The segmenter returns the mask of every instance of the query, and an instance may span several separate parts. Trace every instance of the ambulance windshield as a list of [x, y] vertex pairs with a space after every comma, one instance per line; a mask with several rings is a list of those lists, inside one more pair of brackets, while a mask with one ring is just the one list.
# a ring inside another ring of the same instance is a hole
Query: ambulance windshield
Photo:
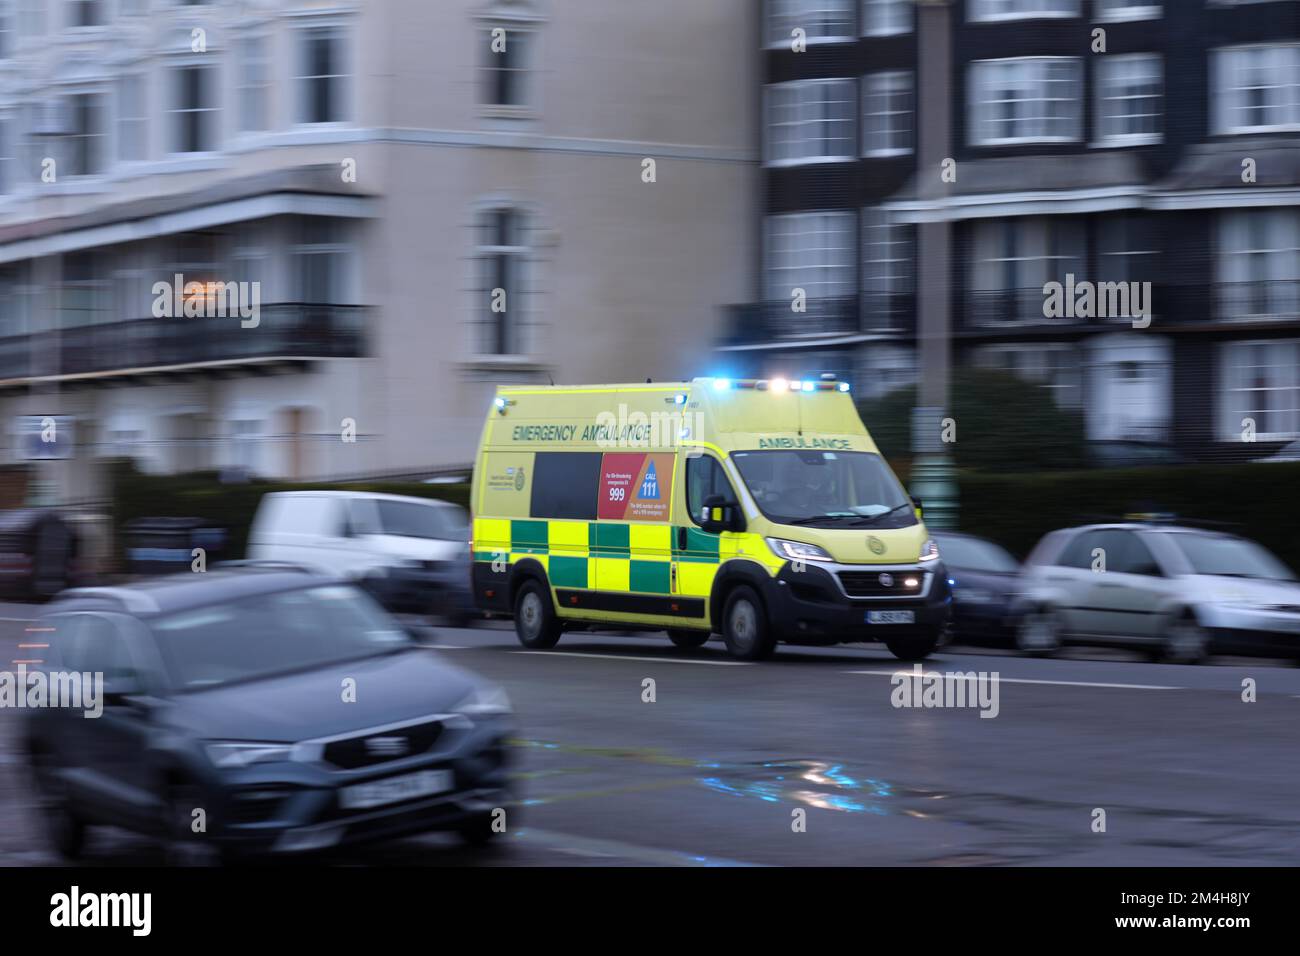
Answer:
[[909, 497], [879, 455], [873, 453], [817, 450], [765, 450], [732, 453], [732, 457], [757, 505], [768, 519], [778, 523], [826, 527], [841, 526], [895, 528], [913, 525], [917, 522]]

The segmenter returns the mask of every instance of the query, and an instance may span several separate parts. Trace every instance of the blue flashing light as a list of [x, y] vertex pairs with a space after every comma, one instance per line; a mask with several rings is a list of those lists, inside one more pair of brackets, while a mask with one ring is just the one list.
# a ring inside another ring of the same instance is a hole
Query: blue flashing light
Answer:
[[814, 391], [816, 387], [816, 383], [810, 380], [801, 381], [801, 389], [805, 392], [810, 392]]
[[846, 392], [846, 393], [850, 391], [850, 383], [846, 382], [840, 382], [838, 385], [838, 390], [841, 392]]
[[686, 403], [687, 397], [685, 393], [677, 393], [674, 398], [675, 405], [683, 405]]

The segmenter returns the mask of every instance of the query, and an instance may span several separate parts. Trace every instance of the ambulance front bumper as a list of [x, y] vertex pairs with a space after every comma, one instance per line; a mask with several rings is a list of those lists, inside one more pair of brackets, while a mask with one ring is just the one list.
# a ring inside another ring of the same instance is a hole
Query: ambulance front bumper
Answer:
[[950, 617], [952, 597], [947, 572], [940, 561], [925, 564], [891, 565], [848, 565], [807, 562], [798, 570], [788, 561], [767, 587], [768, 614], [779, 639], [789, 643], [822, 645], [876, 641], [942, 633]]

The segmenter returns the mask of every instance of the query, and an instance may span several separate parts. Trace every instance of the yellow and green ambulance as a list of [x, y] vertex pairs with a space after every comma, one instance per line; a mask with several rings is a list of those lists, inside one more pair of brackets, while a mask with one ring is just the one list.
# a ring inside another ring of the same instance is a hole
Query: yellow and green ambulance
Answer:
[[920, 659], [935, 649], [949, 616], [952, 592], [936, 546], [921, 520], [919, 503], [910, 498], [878, 451], [842, 382], [826, 378], [805, 381], [704, 379], [666, 384], [500, 387], [485, 421], [472, 484], [473, 595], [483, 611], [513, 616], [519, 640], [529, 648], [551, 648], [565, 630], [600, 626], [633, 630], [665, 630], [678, 647], [696, 647], [720, 633], [732, 655], [749, 661], [770, 655], [777, 642], [816, 645], [880, 640], [902, 660]]

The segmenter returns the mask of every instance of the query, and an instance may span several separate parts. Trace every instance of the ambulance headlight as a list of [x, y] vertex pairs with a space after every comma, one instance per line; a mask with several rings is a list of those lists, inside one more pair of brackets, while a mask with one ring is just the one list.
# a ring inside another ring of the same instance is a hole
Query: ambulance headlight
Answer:
[[940, 557], [939, 549], [936, 543], [933, 539], [927, 539], [921, 548], [918, 561], [923, 563], [937, 561]]
[[799, 561], [819, 561], [828, 562], [834, 560], [830, 554], [818, 546], [809, 543], [799, 542], [776, 538], [766, 538], [768, 545], [778, 557]]

